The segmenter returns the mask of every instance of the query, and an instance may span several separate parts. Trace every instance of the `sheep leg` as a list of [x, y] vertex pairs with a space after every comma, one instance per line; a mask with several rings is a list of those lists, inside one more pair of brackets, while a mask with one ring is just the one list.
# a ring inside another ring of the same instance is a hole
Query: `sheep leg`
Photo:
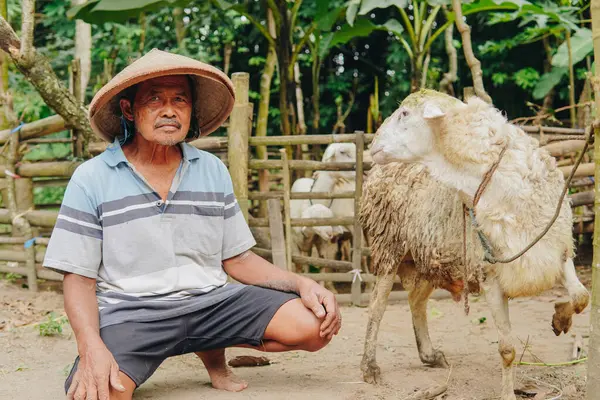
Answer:
[[363, 374], [363, 380], [368, 383], [378, 383], [380, 380], [381, 371], [376, 362], [376, 357], [377, 337], [380, 324], [387, 306], [389, 293], [391, 292], [398, 267], [394, 266], [389, 273], [383, 273], [377, 276], [376, 282], [370, 298], [369, 315], [364, 346], [364, 351], [361, 366], [361, 370]]
[[569, 330], [572, 323], [572, 315], [575, 313], [579, 314], [586, 308], [589, 302], [589, 294], [587, 290], [577, 277], [573, 261], [570, 257], [565, 263], [562, 278], [562, 284], [567, 291], [571, 301], [555, 303], [555, 314], [553, 315], [552, 324], [553, 330], [556, 336], [560, 336], [561, 332], [566, 334]]
[[484, 284], [484, 290], [486, 301], [491, 310], [492, 316], [498, 332], [499, 343], [498, 348], [499, 353], [502, 359], [502, 389], [501, 400], [517, 400], [514, 391], [514, 372], [513, 364], [515, 357], [515, 353], [514, 340], [511, 333], [511, 327], [509, 318], [508, 299], [504, 294], [498, 281], [493, 280]]
[[427, 316], [427, 303], [430, 296], [434, 289], [433, 285], [429, 282], [424, 280], [419, 280], [408, 294], [408, 299], [412, 315], [413, 327], [418, 350], [421, 361], [425, 364], [432, 367], [439, 367], [446, 368], [449, 366], [442, 351], [434, 349], [429, 335]]

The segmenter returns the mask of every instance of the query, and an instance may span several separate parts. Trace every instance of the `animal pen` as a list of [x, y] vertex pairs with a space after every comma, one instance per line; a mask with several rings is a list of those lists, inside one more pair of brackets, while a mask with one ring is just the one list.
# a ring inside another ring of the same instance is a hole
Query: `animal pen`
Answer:
[[[302, 273], [318, 281], [342, 282], [351, 283], [351, 293], [337, 295], [351, 300], [353, 304], [363, 304], [363, 283], [375, 282], [375, 276], [363, 266], [362, 259], [370, 253], [360, 234], [353, 234], [351, 260], [347, 261], [296, 255], [292, 252], [292, 227], [333, 225], [354, 226], [354, 232], [363, 232], [358, 218], [290, 218], [290, 201], [296, 199], [354, 199], [354, 215], [358, 216], [362, 197], [363, 173], [371, 168], [370, 163], [364, 161], [364, 149], [373, 139], [374, 133], [328, 134], [283, 136], [252, 136], [253, 120], [253, 104], [249, 102], [249, 74], [236, 72], [232, 76], [236, 93], [235, 105], [229, 119], [222, 127], [228, 131], [226, 136], [212, 136], [195, 140], [191, 144], [198, 148], [218, 155], [229, 168], [238, 202], [251, 228], [268, 228], [271, 246], [256, 247], [252, 250], [282, 268], [293, 270], [294, 264], [309, 265], [339, 271], [331, 273], [310, 273], [307, 268]], [[19, 125], [11, 129], [0, 131], [0, 143], [3, 143], [4, 168], [0, 169], [3, 207], [0, 211], [0, 223], [11, 226], [0, 237], [0, 272], [26, 276], [29, 290], [38, 290], [37, 279], [62, 281], [62, 275], [41, 267], [51, 232], [59, 211], [44, 209], [34, 203], [34, 189], [46, 187], [65, 187], [75, 169], [82, 161], [24, 162], [18, 154], [29, 146], [44, 143], [70, 143], [73, 156], [80, 157], [86, 147], [93, 156], [101, 153], [108, 144], [95, 141], [86, 144], [79, 132], [72, 131], [69, 138], [43, 138], [49, 135], [68, 129], [60, 116], [56, 115], [38, 121]], [[522, 128], [537, 139], [557, 160], [559, 167], [566, 177], [570, 173], [577, 153], [584, 146], [585, 130], [531, 125]], [[356, 171], [355, 190], [336, 193], [321, 192], [291, 193], [291, 176], [293, 171]], [[588, 155], [575, 174], [577, 178], [571, 185], [572, 207], [577, 207], [574, 234], [587, 234], [593, 231], [593, 212], [586, 207], [594, 203], [593, 181], [594, 167]], [[356, 143], [356, 162], [345, 163], [291, 158], [291, 146], [318, 146], [341, 142]], [[282, 175], [282, 190], [259, 191], [256, 187], [257, 178], [264, 179], [266, 170], [279, 171]], [[264, 151], [268, 146], [275, 147], [270, 159], [258, 159], [252, 156], [259, 147]], [[266, 210], [266, 215], [252, 215], [252, 209]], [[73, 68], [75, 84], [77, 68]], [[14, 181], [14, 193], [10, 184]]]

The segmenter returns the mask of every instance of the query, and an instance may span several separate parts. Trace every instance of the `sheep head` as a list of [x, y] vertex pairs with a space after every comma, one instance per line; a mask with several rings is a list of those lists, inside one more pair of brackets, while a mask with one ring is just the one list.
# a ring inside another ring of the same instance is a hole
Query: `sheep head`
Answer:
[[394, 113], [387, 118], [378, 130], [370, 150], [374, 163], [385, 164], [392, 162], [404, 162], [411, 163], [442, 159], [447, 163], [460, 167], [471, 165], [487, 166], [496, 159], [501, 146], [505, 143], [508, 137], [507, 130], [508, 124], [505, 117], [490, 105], [477, 97], [471, 97], [466, 104], [453, 97], [431, 90], [423, 90], [408, 96]]
[[[322, 162], [349, 162], [353, 163], [356, 162], [356, 145], [353, 143], [333, 143], [328, 145], [322, 157]], [[327, 171], [334, 178], [339, 178], [347, 180], [353, 180], [355, 177], [355, 171]]]

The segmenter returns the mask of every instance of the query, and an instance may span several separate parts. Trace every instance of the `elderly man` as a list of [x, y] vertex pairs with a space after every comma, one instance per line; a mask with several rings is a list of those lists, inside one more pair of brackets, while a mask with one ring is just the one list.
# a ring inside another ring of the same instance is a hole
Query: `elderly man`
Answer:
[[[130, 399], [135, 389], [149, 378], [167, 357], [195, 352], [206, 366], [214, 388], [234, 391], [242, 390], [248, 385], [233, 375], [226, 365], [224, 351], [225, 347], [246, 347], [269, 352], [296, 350], [317, 351], [327, 344], [340, 329], [341, 319], [334, 295], [313, 281], [281, 269], [250, 252], [255, 242], [236, 201], [228, 170], [218, 158], [187, 143], [218, 128], [232, 111], [234, 96], [231, 81], [216, 68], [194, 60], [154, 49], [123, 70], [97, 93], [90, 105], [90, 121], [95, 133], [111, 143], [103, 153], [79, 166], [68, 185], [60, 212], [47, 249], [44, 266], [64, 274], [64, 295], [65, 309], [77, 340], [78, 355], [64, 386], [68, 399]], [[228, 274], [240, 284], [226, 283]]]

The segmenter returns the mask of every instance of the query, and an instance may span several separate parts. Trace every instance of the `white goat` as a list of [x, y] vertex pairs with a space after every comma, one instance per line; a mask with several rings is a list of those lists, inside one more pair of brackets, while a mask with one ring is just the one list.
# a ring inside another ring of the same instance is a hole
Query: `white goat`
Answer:
[[[421, 176], [417, 186], [425, 188], [428, 179], [437, 181], [465, 197], [472, 199], [491, 167], [500, 160], [474, 210], [480, 229], [489, 238], [495, 257], [504, 258], [513, 256], [533, 240], [541, 231], [553, 216], [564, 185], [564, 179], [554, 160], [545, 149], [540, 148], [538, 142], [526, 134], [518, 127], [510, 124], [500, 112], [475, 96], [465, 103], [435, 91], [424, 90], [408, 96], [401, 105], [379, 128], [371, 149], [372, 160], [377, 164], [402, 167], [415, 176], [420, 173], [414, 168], [405, 168], [402, 164], [426, 169], [431, 176]], [[499, 350], [502, 360], [502, 400], [514, 400], [514, 368], [515, 349], [508, 315], [508, 302], [510, 298], [536, 295], [559, 284], [567, 289], [569, 302], [556, 304], [552, 325], [556, 335], [569, 331], [574, 313], [580, 314], [589, 303], [589, 294], [577, 277], [573, 263], [574, 245], [572, 234], [572, 213], [568, 199], [561, 204], [560, 215], [546, 235], [522, 256], [509, 263], [490, 263], [480, 260], [482, 278], [479, 282], [491, 311], [499, 336]], [[371, 305], [372, 314], [375, 307], [381, 308], [382, 300], [387, 297], [393, 272], [377, 280]], [[374, 359], [363, 359], [362, 369], [367, 381], [379, 374]], [[448, 208], [453, 209], [459, 196], [446, 195]], [[436, 225], [425, 228], [432, 232], [458, 228]], [[448, 214], [448, 223], [459, 221], [455, 212], [452, 217]], [[469, 240], [469, 246], [481, 246], [478, 242]], [[429, 224], [430, 220], [422, 220], [421, 224]], [[439, 267], [437, 274], [446, 273]], [[385, 184], [379, 190], [386, 190]]]

